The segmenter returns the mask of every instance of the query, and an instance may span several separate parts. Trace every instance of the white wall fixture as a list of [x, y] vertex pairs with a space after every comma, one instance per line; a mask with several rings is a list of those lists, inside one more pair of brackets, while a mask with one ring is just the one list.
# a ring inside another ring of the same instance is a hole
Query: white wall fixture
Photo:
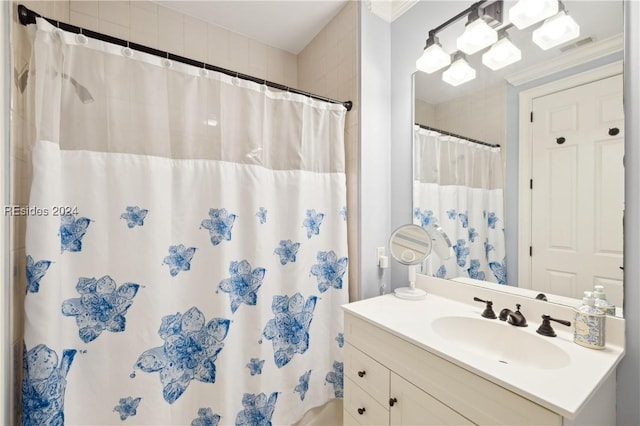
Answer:
[[[442, 80], [452, 85], [457, 86], [474, 79], [477, 74], [465, 59], [459, 60], [459, 53], [471, 55], [482, 51], [482, 63], [488, 68], [494, 71], [499, 70], [521, 60], [523, 52], [508, 37], [506, 31], [510, 29], [524, 29], [545, 20], [532, 34], [533, 41], [545, 51], [575, 39], [580, 35], [580, 27], [574, 19], [568, 15], [562, 2], [558, 0], [519, 0], [508, 12], [510, 22], [503, 22], [504, 11], [504, 0], [480, 0], [428, 32], [428, 37], [423, 54], [416, 62], [417, 70], [430, 74], [440, 70], [451, 64], [449, 68], [443, 72]], [[448, 53], [435, 35], [465, 18], [469, 19], [463, 33], [456, 38], [455, 44], [457, 51]], [[453, 61], [449, 56], [454, 56]]]
[[451, 56], [446, 52], [444, 50], [438, 41], [438, 37], [429, 37], [427, 44], [421, 57], [416, 62], [416, 68], [421, 71], [430, 74], [443, 68], [451, 64]]
[[509, 21], [519, 29], [524, 29], [558, 13], [558, 0], [521, 0], [509, 10]]
[[552, 17], [547, 19], [542, 26], [534, 31], [532, 37], [533, 41], [544, 50], [546, 50], [579, 37], [580, 33], [579, 25], [565, 11], [561, 11]]
[[475, 19], [470, 17], [470, 21], [466, 26], [462, 35], [457, 38], [456, 46], [459, 50], [467, 54], [473, 54], [495, 43], [498, 39], [497, 31], [491, 27], [483, 20], [477, 17]]
[[463, 54], [458, 53], [455, 60], [449, 68], [443, 73], [442, 78], [445, 82], [453, 86], [458, 86], [475, 78], [476, 76], [476, 70], [471, 67], [466, 60]]
[[521, 60], [521, 52], [509, 39], [506, 34], [486, 52], [482, 55], [482, 63], [489, 68], [493, 70], [497, 70], [505, 67], [506, 66]]

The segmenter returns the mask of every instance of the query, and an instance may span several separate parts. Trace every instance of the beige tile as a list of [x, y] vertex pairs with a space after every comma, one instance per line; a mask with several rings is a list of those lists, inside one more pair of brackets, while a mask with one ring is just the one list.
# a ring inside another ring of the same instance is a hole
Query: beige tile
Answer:
[[53, 19], [63, 22], [68, 23], [70, 20], [70, 5], [69, 1], [54, 1], [53, 4]]
[[338, 73], [337, 69], [328, 69], [325, 78], [326, 82], [325, 91], [325, 96], [335, 99], [338, 97], [338, 86], [339, 82]]
[[224, 68], [230, 68], [229, 39], [230, 31], [215, 25], [209, 24], [207, 28], [207, 35], [208, 55], [207, 62], [212, 65], [218, 66]]
[[184, 16], [184, 55], [188, 58], [204, 62], [208, 62], [208, 50], [207, 46], [208, 34], [208, 30], [207, 23], [201, 20], [188, 16]]
[[128, 1], [107, 1], [101, 0], [99, 3], [99, 17], [101, 21], [105, 21], [127, 27], [130, 25], [130, 7]]
[[157, 7], [152, 11], [145, 7], [145, 8], [138, 7], [139, 4], [144, 4], [145, 6], [147, 2], [132, 2], [130, 9], [130, 19], [131, 23], [130, 32], [131, 41], [158, 49], [158, 16]]
[[70, 12], [74, 12], [98, 18], [100, 17], [99, 6], [99, 1], [86, 1], [72, 0], [69, 2]]
[[266, 60], [267, 64], [266, 69], [266, 78], [271, 81], [283, 84], [284, 78], [284, 53], [282, 50], [268, 46], [267, 47], [267, 51]]
[[267, 79], [267, 55], [269, 51], [269, 47], [253, 39], [249, 39], [248, 59], [249, 63], [250, 74], [256, 77]]
[[232, 69], [241, 73], [248, 73], [249, 69], [248, 47], [249, 43], [249, 39], [246, 37], [236, 33], [231, 32], [229, 36], [230, 65]]
[[159, 26], [158, 43], [161, 50], [167, 51], [175, 54], [184, 56], [184, 40], [185, 36], [184, 15], [175, 11], [164, 7], [160, 7], [158, 18]]
[[29, 9], [36, 12], [41, 15], [47, 17], [51, 17], [54, 11], [52, 2], [46, 1], [40, 1], [28, 0], [26, 1], [20, 1], [15, 3], [26, 5], [25, 6]]
[[129, 2], [130, 6], [130, 7], [134, 7], [147, 11], [147, 12], [157, 14], [158, 12], [159, 7], [155, 2], [148, 0], [132, 0]]
[[130, 36], [129, 27], [127, 26], [120, 25], [107, 21], [100, 21], [99, 24], [100, 32], [118, 38], [125, 40], [129, 40]]
[[99, 19], [96, 17], [84, 14], [77, 12], [72, 9], [70, 12], [70, 24], [83, 28], [95, 31], [100, 31], [99, 23]]

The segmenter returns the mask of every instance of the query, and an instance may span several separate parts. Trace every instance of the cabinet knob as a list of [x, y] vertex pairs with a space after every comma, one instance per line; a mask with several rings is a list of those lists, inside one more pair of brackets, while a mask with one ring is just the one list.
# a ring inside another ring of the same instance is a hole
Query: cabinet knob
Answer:
[[359, 371], [357, 372], [358, 376], [362, 378], [363, 377], [366, 375], [366, 371], [362, 370], [363, 371]]
[[362, 408], [358, 408], [357, 411], [359, 415], [363, 415], [365, 413], [366, 409], [364, 407]]
[[389, 405], [392, 407], [398, 402], [397, 399], [398, 398], [390, 398], [389, 401]]

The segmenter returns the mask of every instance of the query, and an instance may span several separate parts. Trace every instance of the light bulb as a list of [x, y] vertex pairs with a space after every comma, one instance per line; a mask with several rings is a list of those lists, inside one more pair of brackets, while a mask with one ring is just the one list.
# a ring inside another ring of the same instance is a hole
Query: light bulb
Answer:
[[580, 33], [580, 27], [564, 10], [552, 17], [547, 19], [541, 27], [533, 31], [532, 38], [535, 43], [544, 50], [554, 47], [579, 37]]
[[516, 62], [521, 59], [521, 52], [507, 37], [503, 37], [496, 43], [492, 46], [490, 50], [483, 54], [482, 59], [483, 64], [493, 70], [497, 70]]
[[467, 62], [464, 58], [459, 58], [453, 62], [449, 68], [444, 72], [443, 71], [442, 80], [453, 86], [457, 86], [473, 79], [476, 77], [476, 72]]
[[425, 49], [423, 54], [416, 62], [417, 69], [421, 71], [429, 74], [445, 67], [451, 63], [450, 55], [444, 51], [440, 44], [435, 43]]
[[559, 7], [558, 0], [521, 0], [509, 10], [509, 20], [519, 29], [523, 29], [543, 20], [558, 13]]
[[467, 54], [472, 54], [496, 42], [498, 38], [496, 30], [492, 28], [484, 21], [478, 18], [466, 25], [465, 30], [462, 35], [457, 38], [457, 48], [461, 51]]

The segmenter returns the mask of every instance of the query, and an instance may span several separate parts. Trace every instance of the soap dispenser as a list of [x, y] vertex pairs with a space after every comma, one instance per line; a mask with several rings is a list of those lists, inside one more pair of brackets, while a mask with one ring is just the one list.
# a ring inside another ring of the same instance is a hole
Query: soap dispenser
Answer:
[[582, 305], [575, 310], [575, 317], [574, 342], [585, 347], [595, 349], [603, 349], [605, 346], [605, 322], [606, 316], [604, 312], [596, 307], [592, 292], [585, 291]]
[[595, 300], [595, 307], [603, 311], [607, 315], [615, 316], [615, 305], [614, 305], [606, 299], [606, 296], [604, 290], [604, 286], [600, 285], [595, 285], [594, 288], [593, 296]]

